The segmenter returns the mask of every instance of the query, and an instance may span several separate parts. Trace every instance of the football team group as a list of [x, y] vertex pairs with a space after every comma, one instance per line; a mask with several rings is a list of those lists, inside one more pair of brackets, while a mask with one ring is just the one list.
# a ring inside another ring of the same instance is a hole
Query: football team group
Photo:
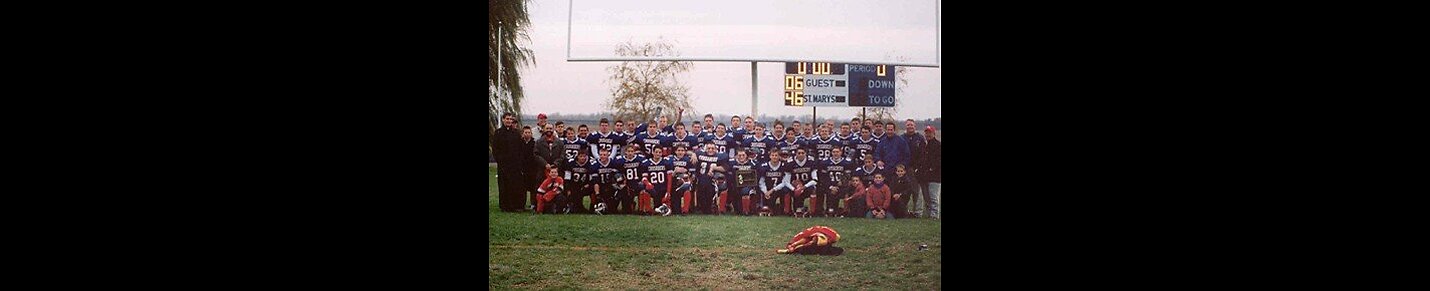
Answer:
[[666, 215], [708, 214], [771, 215], [886, 218], [939, 217], [938, 204], [941, 182], [941, 144], [932, 125], [920, 129], [914, 120], [853, 120], [803, 123], [797, 120], [762, 123], [750, 117], [733, 116], [728, 123], [716, 122], [710, 113], [686, 126], [683, 122], [662, 116], [649, 123], [602, 118], [594, 129], [585, 124], [571, 126], [559, 121], [550, 124], [544, 114], [538, 115], [535, 126], [520, 126], [511, 113], [502, 115], [502, 127], [493, 134], [492, 148], [497, 167], [499, 209], [510, 212]]

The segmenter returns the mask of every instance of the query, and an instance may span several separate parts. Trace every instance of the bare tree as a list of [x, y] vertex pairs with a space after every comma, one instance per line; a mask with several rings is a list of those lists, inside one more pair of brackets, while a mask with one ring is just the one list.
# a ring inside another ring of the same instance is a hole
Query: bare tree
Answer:
[[[629, 61], [607, 68], [612, 76], [607, 80], [615, 83], [611, 91], [611, 99], [603, 106], [608, 110], [614, 112], [615, 117], [622, 119], [648, 121], [656, 117], [657, 112], [663, 115], [672, 116], [679, 111], [691, 112], [691, 99], [688, 87], [677, 78], [679, 74], [689, 71], [692, 66], [692, 62], [662, 61]], [[615, 53], [621, 56], [678, 56], [673, 45], [662, 38], [656, 42], [637, 45], [629, 41], [617, 46]]]
[[[869, 107], [867, 110], [867, 118], [874, 118], [880, 120], [897, 120], [895, 115], [897, 114], [898, 108], [904, 104], [904, 98], [895, 98], [895, 107]], [[897, 80], [896, 92], [896, 96], [905, 96], [904, 92], [909, 83], [907, 79], [907, 67], [903, 66], [896, 66], [895, 75]], [[894, 53], [890, 53], [885, 56], [885, 60], [893, 59], [899, 62], [906, 62], [909, 58], [901, 55], [894, 58]]]

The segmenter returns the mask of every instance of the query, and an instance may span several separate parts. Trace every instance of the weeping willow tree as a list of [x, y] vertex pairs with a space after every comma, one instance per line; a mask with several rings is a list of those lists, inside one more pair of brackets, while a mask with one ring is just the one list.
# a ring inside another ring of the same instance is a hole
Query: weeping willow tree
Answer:
[[[531, 41], [527, 30], [530, 24], [527, 8], [530, 0], [489, 0], [490, 15], [489, 22], [489, 65], [488, 78], [489, 84], [488, 97], [489, 103], [488, 136], [492, 135], [500, 123], [501, 113], [511, 113], [521, 116], [521, 100], [525, 97], [521, 85], [520, 68], [534, 64], [533, 52], [524, 45]], [[497, 63], [500, 58], [500, 67]]]

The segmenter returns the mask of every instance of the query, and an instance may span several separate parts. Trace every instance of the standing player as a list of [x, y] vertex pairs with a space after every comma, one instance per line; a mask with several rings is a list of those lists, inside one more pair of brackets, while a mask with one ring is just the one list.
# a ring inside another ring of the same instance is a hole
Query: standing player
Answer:
[[751, 116], [747, 116], [744, 120], [743, 128], [748, 129], [753, 129], [756, 125], [755, 119]]
[[[652, 156], [643, 162], [640, 169], [643, 181], [642, 189], [644, 190], [640, 197], [639, 206], [640, 211], [644, 214], [648, 214], [653, 213], [654, 203], [663, 203], [669, 190], [671, 185], [670, 181], [673, 177], [674, 172], [672, 160], [664, 155], [665, 148], [656, 148], [651, 151]], [[666, 207], [673, 207], [673, 205], [669, 205]]]
[[754, 127], [753, 133], [742, 142], [744, 148], [746, 148], [754, 152], [756, 158], [755, 160], [757, 164], [762, 164], [768, 161], [764, 159], [768, 152], [776, 149], [777, 141], [768, 136], [764, 132], [765, 127], [761, 124], [756, 124]]
[[875, 155], [876, 150], [880, 139], [875, 138], [870, 131], [870, 127], [866, 127], [862, 130], [859, 138], [849, 142], [849, 147], [853, 148], [852, 155], [856, 157], [862, 157], [857, 162], [862, 163], [863, 157]]
[[594, 164], [589, 158], [590, 155], [585, 151], [577, 151], [577, 158], [562, 165], [564, 173], [565, 182], [569, 184], [567, 190], [569, 192], [567, 202], [572, 211], [580, 213], [587, 211], [581, 199], [590, 196], [593, 206], [597, 199], [594, 194], [593, 187], [594, 183], [591, 182], [591, 177], [595, 172], [591, 165]]
[[590, 135], [589, 129], [587, 125], [583, 124], [582, 124], [578, 126], [578, 128], [577, 137], [583, 140], [587, 139]]
[[626, 147], [624, 155], [619, 157], [614, 163], [619, 166], [625, 182], [622, 190], [617, 192], [616, 200], [617, 205], [607, 205], [610, 206], [619, 206], [619, 212], [625, 214], [631, 214], [635, 213], [635, 199], [640, 190], [638, 189], [643, 189], [639, 171], [642, 164], [646, 160], [644, 157], [637, 155], [640, 147], [634, 144]]
[[830, 151], [835, 148], [843, 148], [843, 142], [837, 138], [833, 137], [827, 129], [820, 129], [819, 137], [813, 140], [806, 140], [805, 147], [812, 150], [817, 154], [817, 158], [822, 159], [828, 159], [830, 156]]
[[[790, 154], [795, 153], [797, 149], [806, 147], [807, 141], [798, 138], [793, 128], [785, 129], [784, 139], [779, 141], [776, 145], [783, 154]], [[793, 160], [787, 160], [788, 162]]]
[[715, 133], [706, 139], [706, 142], [714, 144], [719, 152], [726, 154], [727, 157], [734, 156], [736, 149], [739, 148], [738, 143], [733, 136], [729, 136], [725, 124], [721, 123], [716, 126]]
[[[858, 117], [853, 117], [850, 122], [852, 129], [857, 131], [862, 129], [863, 127], [862, 120]], [[854, 133], [858, 135], [858, 132]]]
[[[670, 141], [668, 145], [670, 148], [683, 146], [687, 148], [687, 149], [694, 148], [699, 145], [699, 141], [697, 137], [688, 133], [685, 126], [682, 124], [678, 123], [674, 125], [675, 133], [669, 137]], [[677, 153], [676, 157], [681, 157], [685, 155]]]
[[590, 164], [590, 172], [594, 172], [596, 176], [591, 178], [594, 184], [593, 191], [592, 210], [594, 212], [597, 204], [604, 203], [608, 206], [606, 210], [607, 213], [611, 212], [612, 206], [615, 203], [616, 187], [620, 182], [621, 173], [618, 164], [613, 163], [608, 150], [600, 149], [597, 153], [597, 162]]
[[703, 128], [701, 129], [702, 133], [706, 134], [706, 135], [714, 133], [716, 123], [714, 121], [713, 114], [705, 114], [704, 119]]
[[[874, 121], [872, 126], [873, 132], [873, 137], [879, 139], [883, 139], [885, 132], [884, 134], [885, 127], [883, 121], [879, 120]], [[865, 130], [868, 131], [868, 129]]]
[[[794, 187], [793, 191], [794, 203], [790, 206], [786, 206], [786, 211], [794, 212], [790, 207], [797, 208], [805, 205], [805, 199], [816, 193], [818, 176], [817, 170], [820, 163], [807, 155], [807, 150], [803, 149], [797, 149], [793, 161], [790, 165], [791, 183]], [[820, 209], [819, 205], [815, 204], [811, 207], [805, 208], [811, 210], [816, 210]]]
[[850, 125], [847, 122], [840, 125], [839, 130], [839, 134], [835, 136], [846, 143], [844, 150], [847, 153], [852, 152], [853, 148], [849, 146], [850, 142], [851, 141], [858, 137], [852, 133]]
[[609, 119], [603, 118], [599, 122], [598, 132], [594, 133], [587, 137], [587, 141], [592, 147], [591, 151], [595, 156], [599, 151], [605, 153], [614, 159], [614, 152], [624, 145], [624, 139], [621, 139], [619, 135], [613, 132], [610, 127]]
[[589, 144], [584, 140], [577, 137], [575, 128], [566, 128], [564, 134], [565, 138], [563, 141], [564, 158], [567, 160], [575, 160], [580, 152], [582, 152], [589, 148]]
[[786, 134], [785, 128], [782, 122], [776, 119], [773, 126], [773, 130], [770, 134], [773, 139], [777, 141], [781, 141], [785, 139], [785, 132]]
[[641, 153], [649, 157], [654, 157], [654, 150], [663, 150], [669, 146], [670, 141], [668, 136], [661, 134], [657, 131], [647, 131], [643, 133], [636, 134], [636, 138], [633, 139], [632, 142], [641, 146]]
[[840, 199], [844, 197], [844, 193], [848, 191], [847, 182], [849, 175], [856, 165], [851, 161], [844, 158], [842, 149], [832, 149], [830, 159], [822, 160], [819, 167], [820, 177], [820, 195], [823, 199], [825, 209], [835, 209], [840, 208], [839, 203]]
[[[727, 213], [727, 209], [731, 210], [739, 209], [740, 214], [748, 216], [752, 214], [751, 203], [755, 196], [754, 187], [759, 181], [758, 170], [758, 165], [749, 158], [750, 152], [744, 151], [738, 151], [736, 155], [736, 160], [730, 165], [730, 169], [733, 173], [733, 179], [727, 178], [730, 182], [730, 193], [719, 196], [718, 209], [720, 213]], [[738, 200], [739, 208], [734, 207]], [[732, 200], [729, 198], [737, 198]]]
[[705, 151], [696, 156], [697, 169], [697, 188], [696, 192], [697, 196], [693, 204], [702, 212], [706, 214], [711, 214], [712, 199], [715, 195], [718, 188], [724, 188], [729, 189], [724, 185], [717, 185], [718, 180], [723, 180], [729, 158], [725, 153], [717, 151], [717, 147], [712, 143], [705, 143]]
[[734, 137], [736, 141], [740, 141], [744, 139], [748, 133], [750, 128], [746, 127], [742, 127], [740, 117], [737, 115], [732, 116], [732, 117], [728, 132]]

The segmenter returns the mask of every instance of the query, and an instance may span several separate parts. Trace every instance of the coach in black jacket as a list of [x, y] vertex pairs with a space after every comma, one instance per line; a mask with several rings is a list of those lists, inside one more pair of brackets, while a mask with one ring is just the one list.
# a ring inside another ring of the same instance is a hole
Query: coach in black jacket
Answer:
[[499, 206], [500, 211], [515, 211], [520, 209], [521, 205], [519, 192], [520, 188], [522, 171], [513, 156], [516, 147], [521, 143], [520, 134], [516, 128], [515, 118], [510, 112], [502, 115], [502, 127], [496, 130], [492, 137], [492, 153], [497, 163], [497, 175]]
[[939, 203], [941, 199], [940, 194], [942, 181], [941, 164], [941, 156], [942, 146], [940, 141], [935, 137], [936, 135], [932, 126], [928, 126], [925, 130], [926, 143], [922, 168], [920, 170], [923, 181], [929, 182], [929, 187], [926, 199], [930, 200], [931, 217], [937, 218], [941, 217]]

